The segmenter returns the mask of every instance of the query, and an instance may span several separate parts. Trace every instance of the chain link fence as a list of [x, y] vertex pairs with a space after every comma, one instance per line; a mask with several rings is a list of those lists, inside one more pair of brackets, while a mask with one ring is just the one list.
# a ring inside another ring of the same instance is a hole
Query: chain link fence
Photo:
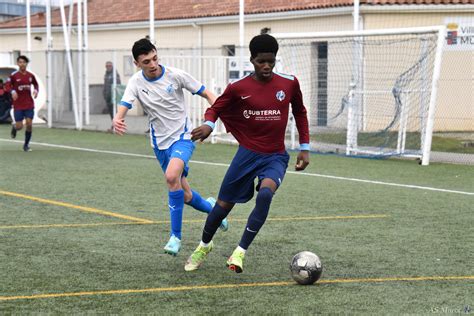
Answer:
[[[65, 51], [52, 51], [51, 73], [52, 93], [49, 97], [52, 111], [49, 115], [45, 104], [37, 105], [39, 117], [52, 120], [47, 123], [53, 127], [77, 128], [76, 121], [81, 118], [83, 129], [106, 131], [111, 128], [111, 118], [104, 93], [105, 64], [111, 61], [121, 80], [112, 86], [114, 109], [120, 100], [129, 79], [138, 70], [134, 65], [130, 50], [88, 50], [88, 66], [80, 68], [79, 51], [71, 51], [71, 60], [74, 79], [74, 86], [70, 81], [67, 55]], [[438, 96], [433, 138], [431, 161], [448, 162], [466, 164], [474, 164], [474, 77], [473, 73], [474, 63], [471, 52], [444, 51], [440, 80], [438, 84]], [[240, 66], [238, 57], [228, 55], [226, 50], [221, 47], [213, 48], [158, 48], [158, 55], [162, 64], [185, 70], [199, 80], [208, 88], [218, 94], [222, 93], [228, 83], [238, 78]], [[208, 106], [204, 99], [187, 94], [186, 100], [190, 117], [194, 127], [202, 123], [204, 111]], [[141, 107], [137, 105], [127, 114], [131, 133], [144, 133], [148, 128], [147, 118]], [[45, 51], [35, 51], [30, 54], [30, 67], [44, 84], [47, 82], [47, 56]], [[317, 108], [317, 100], [313, 98], [314, 92], [303, 93], [311, 122], [317, 122], [318, 118], [312, 108]], [[223, 125], [219, 124], [211, 140], [215, 142], [236, 142], [233, 138], [225, 132]], [[292, 130], [292, 122], [291, 117], [288, 125], [287, 142], [289, 148], [298, 148], [297, 137]], [[83, 85], [83, 89], [88, 95], [78, 96], [79, 84], [85, 81], [87, 75], [88, 89]], [[242, 67], [245, 73], [252, 71], [253, 67], [248, 61], [249, 56], [244, 56], [245, 63]], [[285, 71], [292, 73], [291, 65], [286, 64]], [[0, 72], [1, 77], [6, 77], [8, 73]], [[317, 133], [313, 141], [318, 142]], [[76, 115], [74, 111], [75, 107], [79, 108]], [[277, 70], [282, 69], [282, 65], [278, 65]], [[246, 53], [249, 48], [243, 48]], [[12, 55], [12, 62], [16, 57]]]

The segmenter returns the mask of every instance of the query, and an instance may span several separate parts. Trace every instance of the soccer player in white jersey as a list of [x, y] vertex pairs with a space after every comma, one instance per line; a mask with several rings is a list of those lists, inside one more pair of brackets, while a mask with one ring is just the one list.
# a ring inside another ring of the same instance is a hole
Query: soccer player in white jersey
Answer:
[[[188, 120], [183, 88], [206, 99], [211, 106], [217, 97], [189, 74], [182, 70], [159, 64], [156, 48], [148, 39], [140, 39], [134, 43], [132, 50], [135, 65], [142, 69], [131, 77], [128, 83], [117, 112], [113, 120], [114, 132], [122, 136], [126, 130], [126, 124], [124, 119], [128, 110], [132, 108], [133, 102], [138, 99], [149, 117], [151, 145], [164, 173], [169, 192], [169, 208], [171, 223], [170, 239], [164, 248], [165, 252], [172, 255], [177, 255], [181, 247], [182, 215], [185, 203], [200, 211], [207, 213], [211, 211], [216, 201], [212, 197], [205, 200], [195, 191], [191, 189], [186, 179], [189, 170], [188, 164], [195, 147], [189, 132], [193, 129], [190, 119]], [[224, 232], [228, 229], [227, 219], [224, 219], [220, 226]]]

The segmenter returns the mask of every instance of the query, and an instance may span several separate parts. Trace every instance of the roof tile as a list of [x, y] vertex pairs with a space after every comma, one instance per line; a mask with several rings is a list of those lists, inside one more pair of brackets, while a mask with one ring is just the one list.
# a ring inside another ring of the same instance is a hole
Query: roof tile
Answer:
[[[236, 15], [239, 13], [239, 0], [199, 0], [161, 0], [155, 2], [155, 20], [165, 20]], [[149, 17], [148, 0], [88, 0], [88, 21], [90, 25], [128, 22], [147, 21]], [[353, 0], [245, 0], [245, 14], [252, 14], [278, 12], [349, 6], [353, 6]], [[474, 0], [361, 0], [361, 4], [366, 5], [421, 4], [474, 4]], [[17, 28], [26, 27], [26, 20], [23, 16], [0, 23], [0, 28]], [[45, 13], [38, 13], [31, 16], [31, 27], [45, 27]], [[60, 9], [54, 9], [52, 13], [52, 25], [57, 26], [61, 25]], [[64, 10], [68, 17], [69, 5]], [[74, 17], [73, 24], [77, 23]]]

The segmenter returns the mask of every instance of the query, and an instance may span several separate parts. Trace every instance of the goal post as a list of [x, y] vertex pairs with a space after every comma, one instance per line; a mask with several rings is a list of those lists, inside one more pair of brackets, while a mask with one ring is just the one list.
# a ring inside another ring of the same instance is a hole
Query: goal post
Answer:
[[437, 95], [438, 85], [441, 70], [442, 56], [446, 29], [443, 25], [438, 28], [438, 33], [436, 53], [435, 57], [430, 99], [427, 122], [426, 127], [426, 135], [424, 140], [422, 158], [422, 165], [429, 165], [429, 161], [431, 149], [435, 115]]
[[317, 151], [343, 153], [352, 156], [383, 157], [390, 156], [416, 157], [420, 159], [423, 165], [429, 164], [437, 91], [445, 34], [445, 26], [334, 32], [284, 33], [271, 34], [278, 39], [280, 46], [281, 72], [294, 74], [299, 79], [306, 106], [309, 112], [310, 132], [315, 140], [311, 148]]

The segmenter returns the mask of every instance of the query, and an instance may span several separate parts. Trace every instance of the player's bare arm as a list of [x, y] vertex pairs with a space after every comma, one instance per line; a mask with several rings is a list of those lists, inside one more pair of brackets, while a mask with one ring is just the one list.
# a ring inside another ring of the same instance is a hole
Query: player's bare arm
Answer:
[[120, 106], [115, 116], [114, 117], [113, 122], [114, 132], [119, 135], [123, 135], [126, 131], [127, 130], [127, 126], [124, 119], [128, 110], [128, 108], [124, 106]]
[[37, 78], [33, 76], [32, 81], [32, 83], [34, 87], [32, 94], [32, 96], [35, 100], [36, 99], [38, 95], [39, 87], [38, 83], [36, 79]]
[[206, 89], [199, 95], [202, 97], [206, 99], [209, 104], [210, 105], [212, 106], [217, 98], [214, 93], [207, 89]]
[[297, 156], [297, 160], [296, 162], [295, 169], [297, 171], [301, 171], [305, 169], [309, 164], [309, 151], [306, 150], [301, 150]]
[[206, 124], [204, 124], [192, 130], [191, 135], [191, 139], [194, 141], [198, 140], [201, 141], [205, 140], [212, 132], [212, 128], [208, 125]]

